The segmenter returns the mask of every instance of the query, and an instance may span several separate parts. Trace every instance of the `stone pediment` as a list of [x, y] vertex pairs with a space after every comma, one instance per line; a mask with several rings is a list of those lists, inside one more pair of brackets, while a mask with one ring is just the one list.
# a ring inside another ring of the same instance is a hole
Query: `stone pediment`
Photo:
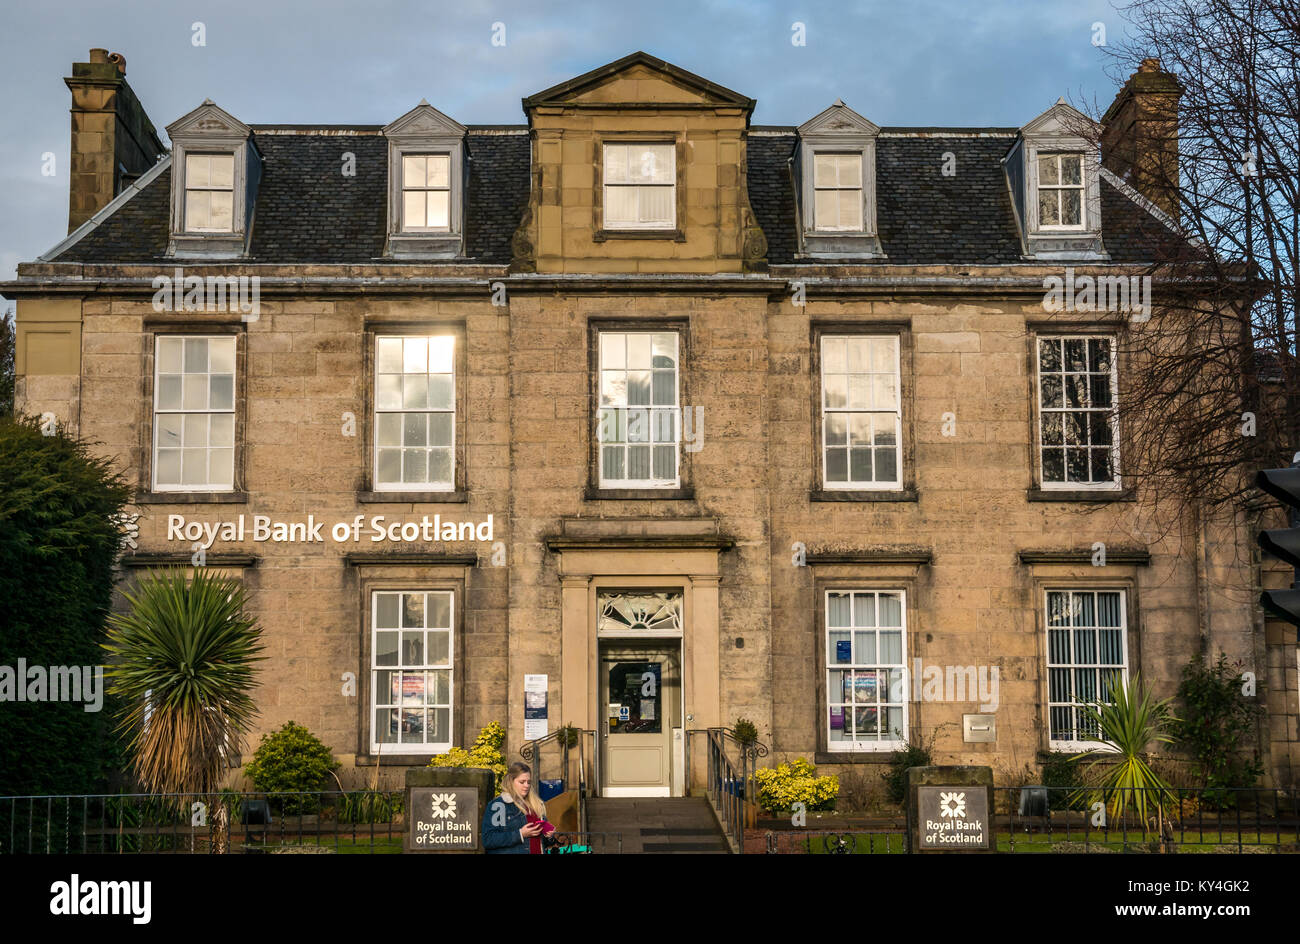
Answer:
[[415, 108], [398, 118], [383, 129], [383, 134], [389, 138], [406, 137], [418, 138], [441, 137], [462, 137], [466, 131], [465, 127], [429, 104], [422, 100]]
[[214, 137], [247, 139], [251, 131], [249, 127], [237, 119], [208, 99], [195, 109], [175, 121], [166, 128], [168, 134], [173, 140], [189, 136]]
[[642, 52], [638, 52], [524, 99], [524, 110], [546, 105], [591, 107], [654, 103], [692, 107], [738, 107], [750, 113], [754, 105], [753, 100]]
[[841, 101], [836, 102], [798, 128], [799, 136], [847, 134], [876, 136], [879, 132], [879, 127], [850, 108]]
[[1051, 137], [1086, 136], [1084, 132], [1095, 133], [1097, 126], [1090, 118], [1060, 98], [1054, 105], [1025, 125], [1021, 130], [1022, 135], [1033, 137]]

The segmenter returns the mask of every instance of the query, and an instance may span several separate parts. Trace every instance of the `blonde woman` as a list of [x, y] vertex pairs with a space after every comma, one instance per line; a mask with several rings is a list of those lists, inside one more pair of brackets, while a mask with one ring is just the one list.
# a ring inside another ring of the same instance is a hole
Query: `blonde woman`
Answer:
[[545, 807], [532, 783], [530, 767], [522, 762], [510, 764], [502, 783], [502, 793], [487, 804], [482, 827], [483, 842], [486, 853], [515, 854], [540, 854], [543, 835], [550, 836], [556, 828], [545, 819]]

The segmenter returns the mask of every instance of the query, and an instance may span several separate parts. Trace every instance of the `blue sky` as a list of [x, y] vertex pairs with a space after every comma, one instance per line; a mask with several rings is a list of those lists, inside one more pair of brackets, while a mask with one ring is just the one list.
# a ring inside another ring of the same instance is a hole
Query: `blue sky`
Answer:
[[[159, 131], [208, 97], [247, 123], [388, 123], [424, 99], [463, 123], [522, 123], [521, 98], [639, 49], [756, 99], [755, 124], [800, 124], [839, 97], [878, 125], [1021, 126], [1063, 95], [1070, 101], [1108, 103], [1114, 93], [1103, 51], [1093, 46], [1094, 23], [1103, 23], [1110, 43], [1122, 37], [1124, 24], [1107, 0], [872, 0], [868, 2], [786, 2], [711, 0], [525, 2], [354, 0], [174, 0], [115, 2], [5, 0], [0, 5], [0, 120], [0, 279], [12, 278], [18, 262], [32, 260], [66, 235], [70, 94], [61, 79], [96, 46], [124, 54], [128, 80]], [[42, 176], [42, 154], [56, 155], [55, 176]], [[505, 25], [505, 46], [491, 44], [495, 23]], [[794, 23], [803, 23], [806, 45], [792, 44]], [[205, 46], [194, 45], [194, 23], [203, 23]]]

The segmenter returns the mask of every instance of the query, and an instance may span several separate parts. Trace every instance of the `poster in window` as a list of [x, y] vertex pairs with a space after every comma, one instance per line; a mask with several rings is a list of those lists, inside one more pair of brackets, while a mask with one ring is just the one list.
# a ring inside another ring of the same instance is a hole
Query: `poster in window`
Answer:
[[835, 642], [836, 650], [836, 663], [851, 663], [851, 641], [847, 640], [840, 640]]
[[878, 723], [878, 710], [874, 707], [859, 707], [854, 709], [855, 730], [858, 735], [869, 734], [873, 735], [877, 733]]
[[844, 708], [833, 705], [830, 710], [830, 728], [833, 730], [843, 730], [844, 726]]
[[421, 674], [401, 674], [394, 672], [391, 677], [391, 692], [394, 704], [415, 705], [423, 705], [425, 698], [425, 676]]
[[843, 684], [844, 690], [844, 696], [843, 700], [847, 703], [857, 702], [858, 704], [875, 703], [877, 699], [877, 676], [874, 671], [845, 676]]

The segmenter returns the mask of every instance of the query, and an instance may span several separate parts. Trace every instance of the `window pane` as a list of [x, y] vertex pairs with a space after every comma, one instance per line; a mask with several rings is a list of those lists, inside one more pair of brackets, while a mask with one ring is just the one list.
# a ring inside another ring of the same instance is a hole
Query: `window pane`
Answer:
[[185, 195], [185, 224], [187, 229], [192, 230], [207, 229], [211, 227], [209, 208], [209, 191], [187, 191]]
[[209, 156], [210, 178], [210, 183], [212, 187], [227, 189], [233, 188], [234, 157], [230, 154], [214, 155]]
[[862, 195], [860, 190], [842, 190], [838, 192], [839, 198], [839, 224], [841, 228], [857, 231], [862, 229]]
[[399, 373], [403, 370], [402, 351], [402, 339], [394, 337], [377, 338], [376, 357], [376, 370], [380, 373]]
[[825, 445], [846, 445], [848, 436], [847, 419], [866, 419], [858, 414], [826, 414], [825, 419]]
[[627, 375], [627, 394], [629, 406], [646, 406], [651, 405], [650, 371], [629, 371]]
[[209, 408], [216, 410], [228, 410], [233, 409], [233, 389], [234, 385], [233, 376], [229, 375], [215, 375], [210, 377], [210, 391]]
[[234, 414], [218, 414], [210, 417], [210, 424], [209, 441], [212, 446], [234, 447]]
[[403, 223], [405, 228], [420, 228], [426, 226], [426, 201], [423, 191], [404, 191], [403, 196]]
[[403, 449], [403, 473], [402, 482], [407, 483], [424, 483], [428, 481], [428, 452], [424, 449]]
[[829, 338], [824, 340], [823, 345], [824, 362], [823, 367], [824, 372], [829, 374], [838, 373], [844, 373], [846, 369], [846, 351], [847, 341], [843, 338]]
[[897, 453], [894, 447], [875, 450], [875, 469], [876, 481], [883, 482], [896, 482], [898, 477], [897, 466]]
[[674, 189], [670, 187], [644, 187], [639, 189], [640, 201], [639, 222], [671, 224], [674, 217]]
[[186, 187], [207, 187], [210, 182], [210, 166], [208, 154], [186, 154]]
[[426, 158], [422, 156], [413, 156], [407, 155], [402, 157], [403, 188], [420, 188], [425, 186], [426, 176]]
[[402, 405], [402, 376], [398, 374], [386, 374], [376, 376], [376, 405], [377, 409], [385, 410], [400, 409]]
[[848, 482], [848, 450], [843, 448], [828, 448], [826, 452], [826, 468], [827, 482]]
[[447, 228], [449, 224], [449, 209], [450, 191], [427, 191], [427, 206], [426, 225], [435, 228]]
[[435, 155], [427, 157], [427, 186], [438, 188], [448, 188], [450, 184], [450, 157], [446, 155]]
[[1039, 171], [1039, 183], [1051, 185], [1059, 184], [1060, 180], [1059, 176], [1057, 159], [1056, 155], [1047, 155], [1045, 156], [1040, 156], [1038, 161]]
[[1040, 361], [1040, 371], [1061, 371], [1060, 341], [1056, 339], [1039, 341]]
[[829, 190], [817, 190], [814, 195], [815, 226], [819, 229], [834, 229], [839, 228], [839, 201], [837, 191]]
[[169, 447], [180, 447], [182, 443], [182, 423], [184, 418], [178, 415], [170, 414], [159, 414], [156, 418], [156, 438], [157, 444], [160, 448]]
[[610, 333], [600, 333], [601, 368], [605, 369], [626, 367], [626, 335]]
[[1061, 223], [1058, 200], [1059, 191], [1053, 190], [1039, 190], [1039, 209], [1040, 225], [1047, 226], [1055, 226]]
[[830, 593], [827, 599], [827, 613], [828, 625], [836, 627], [847, 627], [851, 625], [851, 615], [850, 611], [851, 601], [851, 595], [842, 593]]
[[427, 408], [428, 385], [426, 376], [422, 375], [409, 375], [402, 376], [403, 392], [402, 407], [409, 410], [415, 409], [420, 410]]
[[401, 481], [401, 449], [379, 449], [377, 457], [377, 477], [379, 482], [383, 484], [395, 484]]
[[452, 443], [454, 420], [454, 415], [450, 413], [434, 413], [428, 415], [429, 436], [428, 440], [429, 446], [440, 447], [449, 447]]
[[1062, 379], [1060, 375], [1044, 375], [1041, 379], [1041, 389], [1042, 407], [1047, 408], [1059, 408], [1063, 405], [1062, 394]]
[[228, 231], [233, 229], [233, 191], [214, 191], [209, 193], [210, 203], [210, 216], [208, 225], [213, 229], [218, 230]]
[[860, 154], [843, 154], [837, 155], [838, 177], [838, 183], [839, 187], [860, 188], [862, 181], [862, 160]]
[[401, 446], [401, 435], [403, 415], [398, 413], [380, 413], [376, 418], [377, 446]]
[[1060, 159], [1061, 179], [1062, 183], [1068, 185], [1081, 185], [1081, 155], [1062, 155]]
[[454, 394], [452, 375], [446, 374], [444, 375], [430, 375], [428, 379], [428, 408], [452, 410]]
[[1081, 221], [1081, 208], [1082, 190], [1068, 190], [1060, 192], [1061, 202], [1061, 221], [1062, 225], [1077, 226]]
[[612, 228], [619, 225], [623, 225], [636, 222], [637, 204], [636, 188], [621, 186], [619, 187], [605, 187], [605, 206], [604, 210], [606, 226]]
[[235, 367], [235, 338], [219, 338], [208, 341], [210, 364], [209, 370], [214, 373], [228, 373], [233, 374]]
[[454, 336], [438, 336], [429, 338], [427, 342], [428, 356], [428, 372], [433, 373], [449, 373], [453, 372], [454, 354]]
[[159, 449], [157, 458], [156, 471], [156, 482], [160, 485], [180, 485], [181, 453], [179, 449]]
[[844, 409], [848, 404], [848, 379], [846, 375], [832, 375], [825, 378], [824, 405], [826, 409]]
[[450, 483], [452, 479], [452, 454], [449, 448], [429, 450], [429, 483]]
[[652, 381], [652, 387], [653, 405], [675, 406], [676, 400], [676, 375], [674, 371], [654, 371]]
[[189, 486], [207, 484], [207, 451], [203, 448], [186, 448], [181, 450], [182, 458], [182, 467], [181, 484]]
[[209, 467], [209, 484], [224, 486], [230, 486], [233, 481], [233, 449], [224, 448], [210, 450]]
[[605, 181], [609, 183], [623, 183], [629, 181], [628, 170], [628, 147], [624, 145], [605, 145]]
[[814, 154], [814, 186], [821, 187], [834, 187], [837, 182], [837, 176], [836, 155], [830, 154]]
[[202, 373], [208, 371], [208, 340], [203, 338], [185, 338], [185, 362], [184, 368], [187, 373]]
[[192, 447], [207, 446], [207, 416], [202, 414], [191, 414], [183, 416], [183, 445]]
[[625, 450], [621, 447], [615, 446], [604, 446], [601, 451], [602, 473], [605, 478], [613, 480], [621, 480], [626, 479], [624, 463]]
[[402, 416], [403, 434], [402, 445], [409, 447], [418, 446], [422, 447], [427, 445], [427, 428], [426, 413], [407, 413]]
[[183, 339], [172, 337], [160, 337], [158, 341], [157, 354], [157, 368], [159, 373], [180, 373], [182, 366]]
[[183, 378], [183, 392], [182, 405], [185, 410], [203, 410], [208, 408], [208, 379], [206, 374], [186, 374]]

